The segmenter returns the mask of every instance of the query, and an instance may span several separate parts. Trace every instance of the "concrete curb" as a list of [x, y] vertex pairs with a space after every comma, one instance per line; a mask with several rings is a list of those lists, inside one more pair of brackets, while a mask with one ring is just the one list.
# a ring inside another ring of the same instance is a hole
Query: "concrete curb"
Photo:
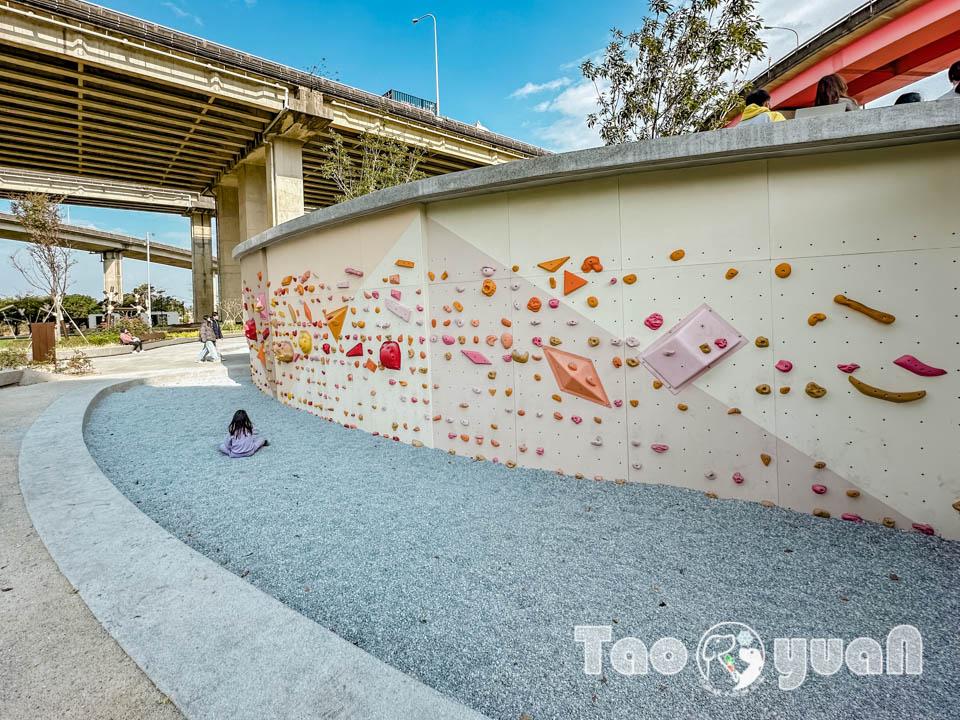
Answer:
[[54, 560], [100, 622], [164, 694], [189, 718], [346, 718], [395, 720], [429, 718], [480, 720], [484, 717], [387, 665], [292, 610], [185, 545], [142, 513], [108, 481], [86, 449], [82, 429], [91, 410], [106, 396], [142, 384], [166, 384], [210, 375], [210, 370], [172, 375], [108, 381], [68, 393], [53, 403], [28, 430], [22, 441], [19, 462], [21, 489], [33, 523]]
[[0, 370], [0, 388], [9, 385], [15, 385], [21, 382], [24, 372], [22, 369], [16, 369], [12, 370]]

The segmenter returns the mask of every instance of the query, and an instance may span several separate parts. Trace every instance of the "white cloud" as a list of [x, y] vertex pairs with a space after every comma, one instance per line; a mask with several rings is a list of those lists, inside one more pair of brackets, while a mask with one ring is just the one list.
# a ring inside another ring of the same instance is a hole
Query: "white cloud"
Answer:
[[584, 80], [574, 85], [570, 86], [553, 99], [539, 103], [534, 109], [542, 113], [556, 113], [559, 117], [552, 122], [535, 130], [536, 135], [544, 140], [551, 149], [559, 151], [566, 151], [598, 146], [602, 144], [596, 129], [587, 128], [586, 116], [597, 108], [597, 89], [591, 81]]
[[202, 26], [203, 24], [202, 18], [172, 2], [164, 2], [163, 5], [169, 9], [179, 18], [184, 18], [193, 20], [198, 25]]
[[521, 98], [534, 94], [550, 90], [555, 90], [570, 85], [570, 79], [566, 77], [562, 77], [540, 84], [536, 84], [529, 82], [511, 93], [510, 97]]

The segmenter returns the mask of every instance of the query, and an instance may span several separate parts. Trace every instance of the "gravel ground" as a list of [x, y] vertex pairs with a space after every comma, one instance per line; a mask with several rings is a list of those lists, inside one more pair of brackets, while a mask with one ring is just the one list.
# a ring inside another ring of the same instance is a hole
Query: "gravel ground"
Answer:
[[[870, 718], [958, 718], [960, 663], [960, 543], [863, 524], [826, 520], [740, 501], [710, 501], [697, 492], [663, 486], [602, 483], [472, 461], [346, 429], [278, 404], [241, 379], [240, 387], [141, 387], [108, 397], [90, 417], [86, 442], [103, 471], [133, 503], [180, 539], [278, 599], [388, 663], [492, 718]], [[828, 678], [810, 672], [801, 688], [789, 692], [778, 689], [772, 638], [874, 638], [883, 645], [888, 631], [899, 623], [914, 624], [924, 636], [923, 675], [857, 677], [844, 668]], [[716, 697], [702, 687], [695, 657], [698, 640], [711, 625], [726, 621], [746, 622], [764, 639], [768, 656], [761, 680], [740, 697]], [[602, 676], [583, 674], [584, 646], [573, 641], [575, 625], [610, 625], [614, 640], [632, 635], [650, 646], [660, 637], [679, 637], [690, 652], [685, 668], [676, 674], [621, 675], [610, 666], [609, 645], [605, 645]], [[243, 406], [272, 443], [251, 459], [228, 460], [217, 451], [233, 411]]]

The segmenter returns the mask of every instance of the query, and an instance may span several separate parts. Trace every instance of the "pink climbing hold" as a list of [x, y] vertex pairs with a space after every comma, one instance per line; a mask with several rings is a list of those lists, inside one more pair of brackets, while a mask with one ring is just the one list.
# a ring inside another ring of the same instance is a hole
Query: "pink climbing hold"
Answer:
[[401, 366], [401, 350], [399, 344], [395, 341], [386, 341], [381, 345], [380, 352], [380, 361], [386, 369], [399, 370]]
[[511, 362], [512, 360], [512, 355], [508, 354], [506, 354], [502, 356], [503, 361], [506, 362]]
[[550, 308], [555, 309], [560, 306], [559, 305], [559, 300], [555, 298], [548, 300], [548, 304]]
[[347, 267], [344, 271], [347, 274], [353, 275], [355, 276], [362, 277], [364, 274], [362, 270]]
[[811, 490], [815, 493], [821, 495], [827, 493], [827, 486], [820, 484], [815, 484], [811, 486]]
[[542, 338], [538, 336], [536, 336], [531, 339], [532, 344], [538, 347], [542, 347]]
[[448, 439], [456, 439], [457, 435], [457, 433], [453, 432], [449, 432], [448, 435]]
[[614, 401], [614, 405], [617, 407], [622, 407], [623, 403], [623, 401], [619, 399], [618, 399]]
[[662, 326], [664, 321], [662, 315], [658, 313], [653, 313], [644, 320], [644, 325], [653, 330], [658, 330]]
[[450, 335], [444, 334], [442, 338], [443, 343], [447, 345], [451, 345], [456, 343], [456, 338]]
[[536, 450], [537, 455], [543, 455], [544, 453], [544, 448], [540, 447], [539, 446]]
[[658, 453], [662, 453], [666, 452], [669, 448], [669, 446], [664, 444], [652, 444], [651, 447], [652, 450]]
[[845, 373], [852, 373], [860, 367], [857, 363], [849, 363], [847, 364], [838, 364], [837, 367], [839, 370]]
[[934, 528], [930, 524], [913, 523], [912, 528], [916, 531], [926, 535], [930, 535], [931, 536], [935, 534]]
[[571, 416], [571, 420], [576, 424], [580, 424], [582, 421], [582, 417], [574, 415], [575, 416]]
[[735, 472], [733, 475], [733, 481], [738, 484], [742, 484], [743, 483], [745, 478], [744, 477], [740, 472]]
[[488, 365], [492, 362], [482, 353], [478, 351], [468, 350], [461, 350], [462, 353], [475, 364]]
[[402, 294], [400, 290], [395, 289], [391, 289], [390, 293], [392, 298], [397, 300], [401, 300], [402, 296]]
[[776, 369], [780, 371], [785, 373], [790, 371], [793, 367], [792, 362], [785, 360], [780, 360], [775, 364]]
[[724, 338], [715, 339], [714, 343], [718, 348], [723, 349], [727, 347], [728, 341]]
[[379, 291], [374, 290], [371, 294], [374, 299], [379, 299], [380, 295], [379, 296]]
[[921, 376], [930, 377], [945, 375], [947, 371], [941, 368], [930, 366], [911, 355], [904, 355], [894, 360], [895, 364], [909, 371]]
[[860, 515], [853, 513], [843, 513], [840, 517], [844, 520], [856, 523], [861, 523], [864, 521]]

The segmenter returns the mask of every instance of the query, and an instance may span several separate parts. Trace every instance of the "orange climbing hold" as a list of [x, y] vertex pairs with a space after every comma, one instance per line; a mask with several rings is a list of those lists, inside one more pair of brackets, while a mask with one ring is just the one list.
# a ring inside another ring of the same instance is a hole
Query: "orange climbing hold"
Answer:
[[486, 278], [483, 282], [481, 290], [483, 294], [488, 297], [493, 296], [496, 291], [497, 287], [496, 283], [490, 278]]
[[542, 303], [540, 299], [536, 297], [531, 297], [527, 304], [527, 309], [533, 312], [539, 312], [542, 306]]
[[728, 280], [732, 279], [738, 275], [738, 270], [734, 268], [730, 268], [725, 274], [725, 278]]
[[587, 284], [587, 280], [576, 275], [568, 271], [564, 271], [564, 296], [568, 295], [572, 292]]
[[399, 267], [410, 268], [414, 268], [415, 264], [413, 261], [398, 259], [395, 264], [395, 265]]
[[587, 300], [588, 305], [592, 308], [594, 308], [598, 306], [598, 300], [595, 296], [590, 296]]
[[637, 280], [637, 274], [629, 274], [623, 277], [623, 283], [630, 285], [634, 284]]
[[333, 311], [326, 316], [326, 321], [329, 328], [335, 339], [339, 340], [347, 313], [349, 307], [345, 306]]
[[552, 348], [543, 347], [556, 381], [560, 389], [575, 396], [609, 407], [610, 403], [605, 391], [591, 360], [587, 358]]
[[792, 269], [790, 263], [782, 263], [777, 265], [775, 269], [775, 273], [778, 277], [783, 278], [790, 276]]
[[564, 264], [568, 261], [570, 256], [564, 257], [542, 262], [538, 264], [538, 267], [542, 268], [552, 273], [557, 271]]
[[685, 256], [685, 251], [681, 249], [677, 249], [671, 253], [669, 257], [673, 261], [678, 261]]
[[582, 272], [588, 272], [592, 271], [599, 272], [603, 272], [603, 265], [601, 264], [598, 256], [589, 256], [583, 260], [581, 268]]

